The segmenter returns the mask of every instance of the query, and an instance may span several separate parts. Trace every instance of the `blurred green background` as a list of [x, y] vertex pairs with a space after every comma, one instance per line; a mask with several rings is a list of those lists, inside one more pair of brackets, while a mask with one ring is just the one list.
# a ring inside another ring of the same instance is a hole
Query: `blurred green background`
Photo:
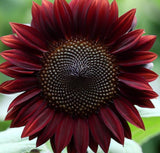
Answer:
[[[160, 55], [160, 0], [117, 0], [117, 1], [119, 8], [119, 14], [121, 15], [127, 11], [133, 8], [136, 8], [137, 10], [136, 14], [138, 23], [136, 29], [145, 29], [146, 34], [157, 35], [157, 39], [152, 49], [152, 51]], [[2, 36], [7, 35], [12, 33], [9, 23], [10, 22], [24, 23], [25, 24], [30, 23], [31, 19], [31, 12], [32, 0], [0, 0], [0, 36]], [[144, 153], [160, 153], [160, 135], [157, 135], [142, 145]], [[160, 74], [160, 70], [159, 65], [160, 62], [159, 57], [154, 63], [154, 70], [159, 74]], [[8, 126], [10, 122], [6, 122], [2, 124], [2, 122], [0, 122], [0, 130], [4, 130]], [[0, 75], [0, 83], [8, 79], [5, 75], [1, 74]], [[0, 52], [8, 48], [4, 46], [0, 41]], [[41, 4], [41, 0], [33, 0], [36, 2], [40, 4]], [[4, 61], [1, 57], [0, 59], [0, 64]], [[156, 84], [159, 89], [160, 85]], [[1, 101], [1, 96], [0, 98], [0, 103]], [[110, 0], [111, 3], [112, 0]]]

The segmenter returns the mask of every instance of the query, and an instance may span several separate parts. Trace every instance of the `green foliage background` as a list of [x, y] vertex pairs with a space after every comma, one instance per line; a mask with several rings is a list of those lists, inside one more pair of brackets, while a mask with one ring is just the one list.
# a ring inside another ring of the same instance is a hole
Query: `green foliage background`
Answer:
[[[137, 8], [137, 12], [136, 14], [138, 23], [137, 25], [137, 29], [145, 29], [146, 34], [157, 35], [157, 39], [155, 44], [151, 50], [159, 55], [160, 55], [160, 0], [117, 0], [117, 1], [119, 8], [119, 14], [121, 15], [127, 11], [133, 8]], [[31, 12], [32, 0], [0, 0], [0, 36], [7, 35], [12, 33], [9, 23], [10, 22], [25, 23], [23, 24], [30, 23], [31, 19]], [[143, 137], [146, 141], [142, 145], [144, 153], [159, 153], [160, 151], [160, 136], [158, 135], [160, 132], [160, 119], [158, 116], [157, 118], [154, 117], [150, 118], [144, 119], [146, 127], [146, 132], [139, 130], [132, 126], [131, 127], [133, 131], [133, 139], [140, 143], [142, 143], [142, 139]], [[159, 58], [153, 63], [155, 64], [154, 69], [159, 75], [160, 73], [160, 66], [159, 68], [160, 62]], [[0, 122], [0, 131], [4, 130], [9, 126], [10, 122], [10, 121], [6, 122]], [[0, 74], [0, 83], [1, 83], [9, 78], [2, 74]], [[9, 48], [5, 47], [0, 41], [0, 52]], [[155, 88], [159, 90], [160, 88], [160, 82], [158, 85], [156, 82], [156, 86]], [[41, 4], [41, 0], [33, 0], [36, 2], [40, 4]], [[147, 140], [149, 134], [150, 136], [149, 138], [153, 136], [153, 138], [148, 141]], [[4, 61], [1, 57], [0, 60], [0, 64]], [[0, 98], [0, 104], [1, 102], [1, 96]], [[110, 2], [113, 0], [109, 0]], [[68, 0], [69, 3], [70, 0]]]

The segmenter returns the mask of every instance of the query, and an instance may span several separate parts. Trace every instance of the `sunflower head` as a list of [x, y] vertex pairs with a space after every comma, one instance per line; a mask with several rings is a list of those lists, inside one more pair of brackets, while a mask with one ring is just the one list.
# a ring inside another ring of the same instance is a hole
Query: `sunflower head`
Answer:
[[41, 7], [33, 1], [32, 12], [32, 19], [31, 26], [15, 23], [11, 23], [13, 34], [1, 37], [1, 41], [12, 49], [3, 51], [0, 55], [7, 61], [0, 65], [0, 71], [14, 79], [5, 82], [0, 85], [0, 92], [7, 94], [22, 92], [12, 102], [8, 109], [8, 114], [5, 120], [12, 120], [11, 127], [16, 127], [25, 126], [21, 137], [29, 136], [29, 140], [37, 137], [37, 147], [50, 139], [54, 153], [60, 153], [66, 146], [68, 153], [86, 153], [88, 146], [96, 153], [98, 145], [107, 153], [111, 137], [121, 144], [124, 144], [124, 137], [131, 139], [131, 133], [127, 121], [138, 127], [144, 129], [144, 124], [139, 114], [134, 105], [142, 107], [150, 108], [154, 107], [150, 100], [157, 97], [157, 95], [148, 83], [157, 78], [157, 74], [146, 68], [146, 65], [156, 59], [157, 55], [149, 51], [157, 38], [152, 35], [142, 36], [144, 32], [142, 29], [134, 30], [136, 24], [135, 9], [131, 10], [119, 17], [117, 4], [115, 0], [111, 4], [106, 0], [72, 0], [69, 4], [64, 0], [56, 0], [52, 3], [46, 0], [43, 0]]

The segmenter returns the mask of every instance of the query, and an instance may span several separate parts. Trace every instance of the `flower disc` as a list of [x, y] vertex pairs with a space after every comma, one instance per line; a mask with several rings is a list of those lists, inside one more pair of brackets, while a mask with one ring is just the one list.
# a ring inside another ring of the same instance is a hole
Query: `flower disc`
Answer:
[[60, 110], [68, 113], [76, 117], [87, 117], [89, 114], [97, 112], [103, 105], [111, 101], [116, 94], [117, 80], [117, 66], [115, 66], [115, 61], [113, 56], [107, 52], [107, 48], [103, 44], [97, 43], [93, 41], [89, 41], [85, 39], [76, 38], [72, 38], [72, 39], [61, 42], [59, 46], [54, 44], [50, 47], [50, 51], [47, 55], [45, 54], [43, 63], [44, 65], [42, 71], [40, 72], [41, 82], [45, 97], [48, 102], [50, 107], [54, 107], [56, 110]]

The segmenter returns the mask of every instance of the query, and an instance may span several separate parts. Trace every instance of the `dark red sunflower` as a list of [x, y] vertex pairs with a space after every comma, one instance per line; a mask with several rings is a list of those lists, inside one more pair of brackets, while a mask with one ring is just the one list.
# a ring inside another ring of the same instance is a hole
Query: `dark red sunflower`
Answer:
[[145, 65], [153, 61], [158, 55], [149, 51], [154, 43], [156, 37], [152, 35], [142, 36], [145, 31], [141, 29], [133, 30], [136, 24], [135, 11], [134, 8], [118, 18], [118, 8], [115, 0], [110, 5], [108, 0], [72, 0], [69, 4], [64, 0], [56, 0], [52, 3], [46, 0], [43, 1], [41, 6], [33, 2], [31, 26], [15, 23], [10, 23], [14, 34], [2, 37], [1, 40], [5, 45], [13, 49], [2, 52], [1, 55], [7, 61], [0, 65], [0, 71], [15, 79], [4, 82], [0, 87], [0, 93], [10, 94], [18, 92], [23, 92], [10, 104], [6, 120], [12, 120], [11, 127], [16, 127], [25, 126], [22, 137], [29, 136], [29, 140], [37, 137], [37, 147], [50, 139], [51, 144], [54, 152], [59, 153], [67, 146], [68, 153], [86, 153], [88, 145], [94, 152], [97, 152], [97, 146], [100, 145], [104, 152], [107, 153], [111, 137], [121, 144], [124, 144], [124, 137], [131, 139], [131, 133], [127, 121], [140, 128], [144, 129], [144, 124], [139, 114], [134, 105], [150, 108], [154, 107], [150, 100], [158, 96], [152, 89], [148, 82], [155, 80], [158, 76], [152, 71], [145, 68]]

